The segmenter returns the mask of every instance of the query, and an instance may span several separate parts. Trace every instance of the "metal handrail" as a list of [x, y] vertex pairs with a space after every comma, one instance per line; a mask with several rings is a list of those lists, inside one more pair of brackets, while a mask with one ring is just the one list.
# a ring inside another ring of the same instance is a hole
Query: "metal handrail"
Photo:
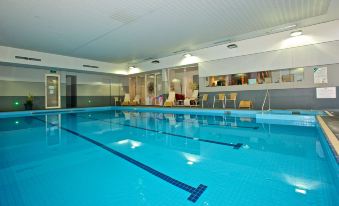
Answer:
[[271, 110], [271, 106], [270, 103], [271, 105], [270, 100], [270, 93], [268, 89], [267, 89], [266, 93], [262, 106], [262, 112], [263, 114], [265, 104], [268, 97], [268, 110], [266, 111], [270, 111]]

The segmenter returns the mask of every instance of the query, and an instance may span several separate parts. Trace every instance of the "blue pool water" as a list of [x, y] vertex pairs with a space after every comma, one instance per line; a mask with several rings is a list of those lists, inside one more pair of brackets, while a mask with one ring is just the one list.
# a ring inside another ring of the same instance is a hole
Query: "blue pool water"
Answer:
[[235, 117], [230, 115], [218, 115], [212, 116], [193, 114], [180, 114], [128, 111], [108, 110], [91, 112], [35, 114], [31, 116], [0, 118], [0, 205], [32, 205], [36, 206], [73, 205], [214, 205], [256, 205], [264, 206], [269, 205], [282, 206], [339, 205], [338, 194], [338, 168], [324, 137], [316, 124], [275, 124], [268, 122], [260, 123], [252, 116]]

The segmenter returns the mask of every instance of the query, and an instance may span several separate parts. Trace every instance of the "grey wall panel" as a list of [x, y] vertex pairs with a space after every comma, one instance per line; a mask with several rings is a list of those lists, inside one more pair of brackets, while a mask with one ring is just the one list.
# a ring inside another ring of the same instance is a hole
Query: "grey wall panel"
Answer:
[[[339, 98], [333, 99], [316, 99], [316, 88], [299, 88], [297, 89], [282, 89], [270, 90], [271, 100], [271, 108], [274, 109], [339, 109]], [[249, 100], [253, 101], [254, 105], [254, 109], [260, 110], [265, 96], [266, 90], [252, 90], [248, 91], [237, 91], [238, 95], [237, 108], [240, 100]], [[203, 105], [208, 108], [212, 108], [213, 104], [213, 98], [216, 94], [221, 93], [227, 94], [231, 92], [211, 92], [206, 94], [209, 95], [207, 104]], [[221, 103], [217, 103], [215, 108], [222, 108]], [[232, 102], [228, 102], [227, 107], [229, 108], [233, 106]], [[339, 87], [337, 87], [337, 98], [339, 94]], [[204, 94], [203, 92], [200, 95]]]
[[[24, 104], [27, 98], [27, 96], [1, 96], [0, 99], [0, 112], [5, 111], [19, 111], [24, 110]], [[33, 102], [33, 109], [44, 109], [45, 107], [44, 103], [45, 101], [45, 97], [43, 96], [35, 96]], [[19, 101], [19, 105], [15, 105], [14, 103]]]
[[[114, 106], [114, 95], [113, 97], [105, 96], [78, 96], [77, 99], [78, 103], [77, 107], [91, 107], [110, 106]], [[26, 96], [1, 96], [0, 99], [0, 112], [9, 111], [21, 111], [25, 109], [24, 104], [27, 98]], [[33, 109], [36, 110], [41, 110], [45, 109], [45, 97], [43, 96], [35, 96], [33, 102]], [[61, 100], [61, 104], [62, 108], [66, 108], [66, 97], [62, 95]], [[15, 105], [14, 102], [19, 102], [19, 105]], [[121, 99], [123, 99], [123, 96], [117, 96]], [[120, 103], [119, 101], [118, 106]], [[91, 100], [90, 102], [88, 101]]]

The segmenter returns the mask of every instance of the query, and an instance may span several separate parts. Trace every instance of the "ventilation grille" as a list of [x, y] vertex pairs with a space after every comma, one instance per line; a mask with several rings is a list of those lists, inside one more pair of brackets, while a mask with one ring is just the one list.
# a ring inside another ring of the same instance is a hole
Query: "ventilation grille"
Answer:
[[172, 52], [175, 54], [186, 52], [186, 50], [184, 49], [176, 51]]
[[83, 65], [83, 67], [90, 68], [100, 68], [98, 66], [88, 65]]
[[41, 62], [41, 59], [28, 57], [22, 56], [15, 56], [16, 59], [18, 59], [30, 61], [37, 61]]
[[220, 41], [215, 42], [212, 44], [217, 45], [224, 44], [232, 42], [229, 40], [222, 40]]
[[155, 59], [154, 57], [151, 57], [144, 59], [144, 61], [147, 61]]

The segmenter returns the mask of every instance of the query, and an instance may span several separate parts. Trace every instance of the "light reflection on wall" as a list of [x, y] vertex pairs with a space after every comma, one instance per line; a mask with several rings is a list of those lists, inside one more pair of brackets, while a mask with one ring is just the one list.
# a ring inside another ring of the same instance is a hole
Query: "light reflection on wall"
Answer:
[[302, 36], [291, 37], [286, 39], [281, 42], [280, 49], [284, 49], [294, 47], [302, 46], [312, 44], [316, 43], [315, 42], [313, 38], [314, 37], [312, 37], [308, 35], [300, 35]]
[[199, 57], [195, 56], [189, 56], [191, 57], [186, 57], [181, 60], [179, 64], [180, 65], [186, 65], [191, 64], [198, 63], [202, 61]]
[[133, 74], [142, 72], [143, 71], [139, 68], [135, 67], [131, 68], [130, 67], [128, 74]]

